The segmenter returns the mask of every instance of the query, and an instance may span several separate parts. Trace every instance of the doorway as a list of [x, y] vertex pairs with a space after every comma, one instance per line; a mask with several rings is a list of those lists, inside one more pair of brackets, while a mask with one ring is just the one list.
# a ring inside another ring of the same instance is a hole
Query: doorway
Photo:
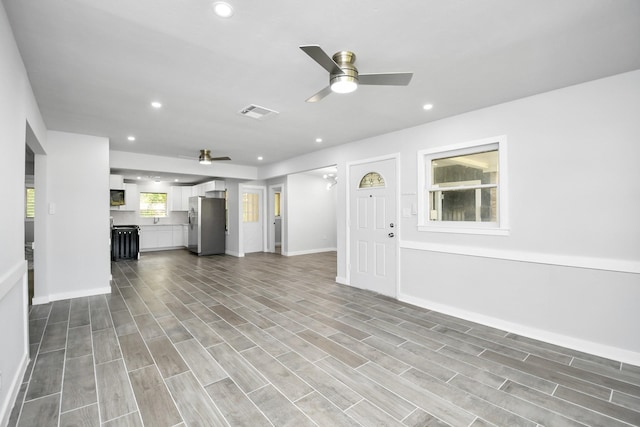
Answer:
[[259, 186], [241, 186], [242, 201], [242, 210], [241, 214], [242, 218], [242, 243], [243, 247], [241, 252], [245, 253], [261, 252], [265, 251], [266, 234], [265, 219], [266, 206], [265, 199], [265, 187]]
[[25, 144], [25, 207], [24, 205], [25, 219], [24, 229], [25, 231], [24, 241], [25, 249], [25, 257], [28, 267], [28, 297], [29, 305], [32, 304], [34, 293], [34, 257], [35, 213], [35, 157], [34, 153], [29, 146]]
[[268, 241], [268, 251], [272, 253], [282, 254], [283, 234], [283, 184], [278, 184], [269, 186], [268, 221], [269, 226]]
[[397, 298], [397, 265], [398, 261], [397, 198], [397, 157], [355, 163], [349, 166], [348, 193], [349, 200], [348, 207], [349, 228], [348, 235], [348, 247], [349, 283], [353, 286]]

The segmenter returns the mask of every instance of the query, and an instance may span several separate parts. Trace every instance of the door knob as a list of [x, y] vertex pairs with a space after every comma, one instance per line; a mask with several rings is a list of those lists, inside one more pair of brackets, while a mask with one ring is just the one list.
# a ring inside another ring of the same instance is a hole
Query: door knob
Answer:
[[390, 238], [393, 238], [394, 237], [394, 233], [392, 232], [388, 234], [389, 239]]

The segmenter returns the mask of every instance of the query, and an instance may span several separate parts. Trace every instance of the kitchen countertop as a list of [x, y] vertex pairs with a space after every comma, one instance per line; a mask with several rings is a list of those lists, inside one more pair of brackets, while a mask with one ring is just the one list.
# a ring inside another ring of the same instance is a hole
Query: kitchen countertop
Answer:
[[[173, 226], [185, 226], [190, 225], [187, 223], [180, 223], [176, 224], [141, 224], [143, 225], [138, 224], [137, 226], [141, 228], [148, 227], [154, 227]], [[114, 224], [114, 227], [120, 227], [125, 226], [127, 225], [122, 225]]]

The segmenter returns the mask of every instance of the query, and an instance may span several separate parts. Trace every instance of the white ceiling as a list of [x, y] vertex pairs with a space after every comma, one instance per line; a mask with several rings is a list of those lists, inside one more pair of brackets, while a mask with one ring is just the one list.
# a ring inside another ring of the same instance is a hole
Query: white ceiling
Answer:
[[[553, 89], [640, 68], [640, 0], [426, 0], [414, 1], [350, 0], [296, 1], [228, 0], [236, 10], [232, 18], [222, 19], [213, 14], [210, 0], [3, 0], [41, 112], [49, 129], [109, 137], [111, 149], [167, 156], [197, 156], [199, 149], [210, 148], [213, 156], [231, 156], [233, 163], [251, 165], [275, 162], [326, 147], [412, 126]], [[408, 87], [363, 86], [350, 95], [332, 94], [315, 105], [303, 101], [328, 84], [328, 73], [298, 48], [303, 44], [319, 44], [330, 55], [339, 50], [354, 50], [360, 73], [411, 71], [415, 74]], [[251, 103], [280, 112], [262, 122], [239, 115], [238, 111]], [[159, 111], [149, 107], [152, 100], [160, 100], [164, 106]], [[426, 102], [435, 105], [431, 112], [421, 109]], [[126, 136], [135, 134], [136, 142], [128, 142]]]

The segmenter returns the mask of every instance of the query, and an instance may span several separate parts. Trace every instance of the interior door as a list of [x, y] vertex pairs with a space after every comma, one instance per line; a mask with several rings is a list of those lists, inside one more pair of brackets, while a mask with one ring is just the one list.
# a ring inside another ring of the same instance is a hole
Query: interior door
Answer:
[[243, 236], [244, 253], [261, 252], [264, 250], [263, 231], [263, 191], [260, 189], [244, 189], [242, 196], [242, 208]]
[[389, 159], [368, 163], [358, 164], [350, 166], [349, 191], [350, 216], [349, 220], [350, 254], [350, 283], [354, 286], [383, 294], [388, 296], [397, 297], [396, 273], [397, 269], [397, 237], [396, 206], [397, 202], [396, 177], [396, 159]]

